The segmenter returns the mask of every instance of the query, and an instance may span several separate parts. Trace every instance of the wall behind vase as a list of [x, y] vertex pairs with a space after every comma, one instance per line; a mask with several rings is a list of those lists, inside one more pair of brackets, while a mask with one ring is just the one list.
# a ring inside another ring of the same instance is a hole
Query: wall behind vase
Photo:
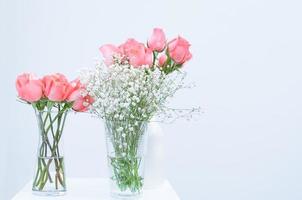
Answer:
[[[62, 72], [71, 78], [77, 76], [77, 70], [83, 67], [93, 67], [93, 57], [99, 56], [98, 47], [105, 43], [120, 43], [130, 36], [145, 42], [154, 27], [164, 27], [169, 38], [181, 34], [192, 42], [193, 60], [185, 67], [188, 72], [188, 81], [195, 81], [197, 87], [176, 96], [173, 105], [184, 107], [192, 105], [201, 105], [205, 112], [199, 121], [186, 122], [178, 121], [174, 124], [164, 124], [167, 160], [166, 165], [168, 178], [183, 199], [244, 199], [248, 200], [287, 199], [296, 200], [302, 198], [302, 162], [300, 156], [302, 152], [302, 112], [301, 77], [302, 29], [300, 25], [301, 14], [299, 1], [290, 0], [285, 2], [268, 0], [244, 1], [235, 0], [193, 1], [138, 1], [26, 1], [16, 0], [8, 1], [0, 0], [0, 36], [1, 96], [0, 101], [2, 106], [0, 140], [0, 199], [8, 199], [32, 177], [38, 134], [34, 115], [31, 108], [17, 102], [14, 87], [14, 79], [19, 72], [31, 71], [40, 75], [53, 72]], [[65, 130], [65, 144], [68, 176], [93, 177], [106, 176], [105, 147], [102, 122], [85, 114], [71, 114]]]

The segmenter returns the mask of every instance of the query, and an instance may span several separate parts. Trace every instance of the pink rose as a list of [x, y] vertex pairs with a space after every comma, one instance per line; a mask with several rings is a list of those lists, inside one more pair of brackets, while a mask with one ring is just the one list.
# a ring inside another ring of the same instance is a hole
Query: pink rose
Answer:
[[191, 59], [192, 56], [189, 50], [190, 45], [188, 41], [183, 38], [179, 36], [179, 37], [174, 39], [168, 43], [168, 50], [169, 54], [174, 62], [178, 64], [182, 64], [187, 61]]
[[81, 96], [76, 100], [74, 101], [73, 106], [72, 108], [76, 111], [80, 112], [84, 112], [88, 110], [90, 105], [94, 102], [94, 100], [91, 96], [87, 95], [85, 97]]
[[68, 89], [67, 94], [67, 98], [66, 100], [70, 102], [72, 102], [78, 99], [81, 95], [82, 91], [84, 91], [84, 87], [81, 83], [79, 79], [76, 79], [70, 82], [70, 87]]
[[165, 63], [167, 59], [167, 58], [166, 54], [164, 54], [160, 56], [159, 59], [159, 66], [162, 67]]
[[153, 32], [147, 43], [149, 48], [153, 50], [154, 51], [159, 51], [159, 52], [163, 51], [166, 45], [166, 38], [164, 33], [162, 29], [156, 28], [155, 29], [154, 27]]
[[39, 100], [43, 97], [43, 84], [41, 80], [36, 78], [33, 74], [25, 73], [18, 76], [15, 83], [18, 94], [19, 97], [24, 100], [28, 102], [35, 102]]
[[113, 63], [113, 57], [116, 55], [121, 55], [121, 50], [117, 47], [111, 44], [108, 44], [101, 46], [99, 49], [103, 56], [105, 60], [104, 61], [107, 66], [112, 65]]
[[43, 78], [44, 88], [44, 94], [49, 100], [54, 101], [63, 101], [67, 99], [72, 92], [73, 90], [73, 88], [68, 81], [64, 75], [57, 73], [56, 74], [44, 76]]
[[153, 51], [150, 49], [146, 48], [145, 51], [145, 57], [143, 65], [144, 63], [144, 65], [148, 65], [151, 66], [153, 62]]
[[143, 43], [140, 43], [138, 42], [134, 39], [128, 39], [126, 42], [119, 47], [124, 55], [126, 56], [129, 61], [129, 63], [135, 67], [138, 67], [144, 65], [148, 65], [152, 63], [152, 55], [150, 50], [146, 48], [145, 47]]

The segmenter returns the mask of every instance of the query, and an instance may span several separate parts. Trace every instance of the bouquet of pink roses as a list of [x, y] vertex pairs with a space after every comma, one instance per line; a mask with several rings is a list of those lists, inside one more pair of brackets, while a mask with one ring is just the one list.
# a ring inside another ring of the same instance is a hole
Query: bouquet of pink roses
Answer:
[[190, 45], [188, 41], [182, 37], [178, 36], [167, 43], [163, 30], [158, 28], [154, 28], [153, 32], [150, 38], [149, 38], [146, 46], [142, 43], [139, 42], [134, 39], [130, 38], [124, 43], [118, 46], [110, 44], [103, 45], [100, 50], [104, 58], [104, 62], [109, 66], [114, 63], [115, 58], [121, 58], [121, 61], [127, 61], [130, 65], [134, 67], [139, 68], [143, 66], [148, 66], [152, 68], [158, 67], [167, 74], [179, 69], [183, 66], [183, 64], [191, 59], [192, 55], [189, 50]]
[[64, 75], [60, 74], [47, 75], [40, 79], [32, 74], [25, 73], [18, 76], [16, 82], [16, 87], [18, 94], [18, 96], [21, 101], [32, 105], [35, 111], [37, 118], [40, 134], [40, 139], [38, 151], [38, 158], [37, 169], [33, 184], [33, 190], [37, 192], [56, 193], [64, 193], [66, 189], [64, 165], [64, 161], [62, 153], [61, 139], [66, 118], [68, 111], [72, 109], [75, 111], [82, 112], [87, 111], [89, 107], [93, 102], [93, 98], [88, 95], [85, 88], [78, 79], [69, 82]]

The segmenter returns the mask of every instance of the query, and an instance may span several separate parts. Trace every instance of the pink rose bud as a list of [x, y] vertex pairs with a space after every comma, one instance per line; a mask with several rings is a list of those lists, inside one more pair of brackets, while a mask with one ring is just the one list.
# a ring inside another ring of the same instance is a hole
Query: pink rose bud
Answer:
[[102, 54], [104, 58], [104, 61], [107, 66], [109, 66], [113, 64], [113, 58], [114, 56], [118, 56], [121, 55], [121, 52], [119, 48], [111, 44], [108, 44], [101, 46], [99, 49]]
[[151, 51], [159, 51], [159, 52], [163, 51], [166, 45], [166, 38], [164, 33], [162, 29], [156, 28], [155, 29], [154, 27], [153, 32], [147, 43], [149, 48], [153, 50]]
[[19, 97], [24, 100], [28, 102], [35, 102], [39, 100], [43, 97], [43, 84], [41, 80], [36, 78], [33, 74], [25, 73], [20, 75], [19, 75], [16, 80], [16, 87], [18, 94]]
[[44, 88], [44, 94], [49, 100], [53, 101], [57, 101], [57, 102], [66, 100], [72, 90], [72, 87], [64, 75], [57, 73], [56, 74], [44, 76], [43, 78]]
[[80, 96], [78, 99], [74, 101], [72, 109], [73, 108], [75, 111], [80, 112], [84, 112], [88, 110], [90, 106], [94, 101], [94, 100], [91, 96], [87, 95], [85, 96]]
[[174, 39], [168, 43], [168, 50], [169, 54], [174, 62], [177, 64], [182, 64], [191, 59], [192, 56], [189, 50], [190, 45], [188, 41], [183, 38], [179, 36], [179, 37]]
[[162, 67], [165, 63], [167, 59], [167, 58], [166, 54], [164, 54], [160, 56], [159, 61], [159, 66]]

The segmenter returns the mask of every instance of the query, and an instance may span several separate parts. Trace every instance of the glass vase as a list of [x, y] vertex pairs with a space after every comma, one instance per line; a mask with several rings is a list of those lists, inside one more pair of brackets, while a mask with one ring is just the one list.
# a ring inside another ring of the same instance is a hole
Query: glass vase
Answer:
[[147, 134], [147, 122], [128, 120], [130, 121], [121, 121], [105, 120], [106, 141], [107, 147], [107, 156], [110, 180], [110, 193], [113, 198], [120, 199], [135, 199], [140, 197], [142, 192], [143, 185], [144, 179], [144, 157], [146, 148]]
[[62, 110], [58, 109], [58, 111], [38, 110], [36, 109], [35, 111], [37, 119], [39, 131], [39, 141], [37, 153], [37, 162], [35, 174], [33, 181], [33, 188], [32, 186], [33, 193], [37, 195], [54, 196], [64, 195], [66, 191], [65, 166], [64, 165], [63, 140], [62, 136], [65, 123], [68, 112], [67, 110]]

